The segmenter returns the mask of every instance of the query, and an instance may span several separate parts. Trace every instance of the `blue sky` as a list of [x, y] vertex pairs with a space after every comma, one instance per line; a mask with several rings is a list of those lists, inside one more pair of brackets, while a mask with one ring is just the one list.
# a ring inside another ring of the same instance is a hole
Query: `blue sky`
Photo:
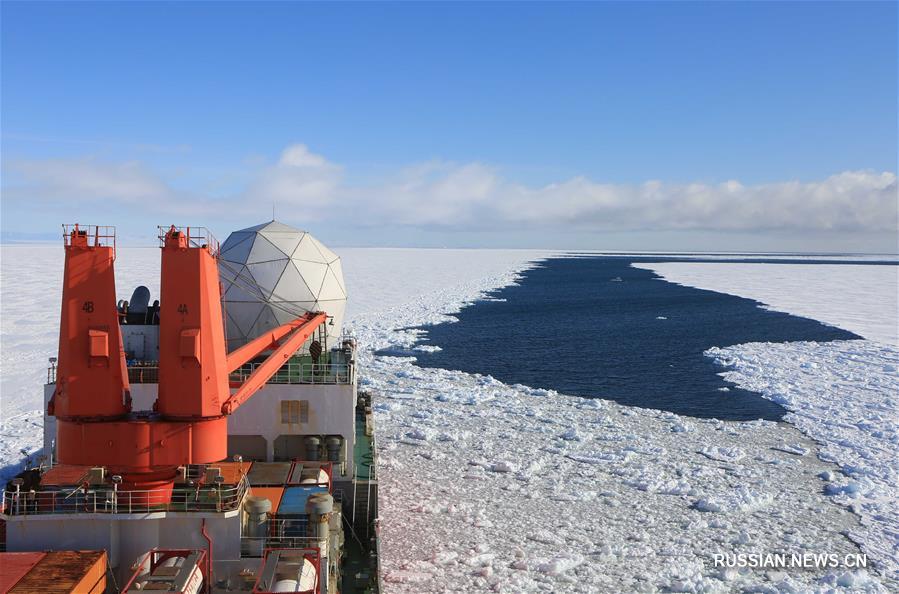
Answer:
[[223, 237], [229, 230], [270, 218], [274, 201], [278, 218], [308, 228], [335, 245], [385, 245], [853, 251], [896, 251], [897, 73], [897, 12], [895, 3], [611, 3], [580, 4], [2, 3], [2, 230], [6, 239], [55, 232], [57, 223], [77, 220], [115, 224], [137, 242], [154, 234], [146, 222], [206, 224]]

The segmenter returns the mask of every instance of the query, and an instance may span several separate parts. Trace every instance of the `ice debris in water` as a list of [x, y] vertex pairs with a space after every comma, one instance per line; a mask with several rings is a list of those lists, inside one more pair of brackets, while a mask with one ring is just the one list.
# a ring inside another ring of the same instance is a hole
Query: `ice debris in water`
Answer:
[[553, 576], [557, 576], [573, 569], [580, 565], [584, 562], [584, 557], [573, 552], [572, 554], [560, 555], [546, 561], [538, 562], [537, 570], [543, 573]]
[[721, 513], [754, 511], [767, 506], [773, 502], [773, 496], [769, 493], [761, 493], [751, 490], [746, 487], [741, 487], [734, 491], [701, 498], [695, 502], [695, 507], [698, 511]]
[[[814, 456], [772, 455], [779, 446], [804, 443], [800, 433], [785, 423], [759, 422], [736, 423], [681, 417], [665, 412], [623, 407], [611, 401], [570, 397], [548, 389], [504, 385], [495, 378], [439, 369], [419, 369], [408, 359], [376, 357], [361, 351], [362, 368], [371, 381], [366, 387], [379, 402], [382, 393], [403, 390], [418, 396], [397, 409], [377, 411], [379, 442], [382, 561], [385, 571], [423, 571], [432, 576], [427, 583], [391, 582], [391, 592], [402, 594], [453, 589], [474, 592], [762, 591], [762, 586], [797, 592], [820, 591], [823, 571], [804, 571], [770, 581], [754, 572], [722, 571], [704, 564], [702, 552], [738, 545], [781, 551], [812, 544], [841, 553], [857, 553], [857, 547], [844, 536], [856, 526], [855, 518], [830, 502], [817, 475], [837, 469]], [[440, 320], [492, 279], [480, 284], [443, 282], [438, 295], [418, 300], [409, 308], [376, 317], [360, 345], [402, 339], [394, 328], [412, 327], [430, 319]], [[416, 430], [454, 433], [457, 441], [412, 440], [405, 435]], [[430, 513], [410, 513], [425, 498]], [[472, 543], [489, 543], [489, 550], [474, 550]], [[404, 447], [403, 438], [420, 444], [418, 448]], [[884, 592], [879, 573], [872, 581]], [[422, 456], [422, 451], [439, 452], [441, 456]]]
[[691, 432], [695, 430], [695, 426], [688, 421], [684, 420], [679, 420], [674, 422], [671, 426], [671, 432], [678, 433], [682, 433]]
[[809, 449], [799, 444], [792, 444], [790, 445], [784, 445], [777, 448], [779, 450], [788, 453], [803, 456], [809, 453]]
[[576, 428], [573, 427], [563, 433], [560, 437], [564, 440], [571, 441], [580, 440], [581, 438]]
[[501, 460], [493, 463], [489, 466], [489, 470], [493, 472], [502, 473], [508, 473], [515, 472], [519, 469], [517, 465], [505, 460]]
[[709, 446], [701, 449], [700, 453], [713, 460], [728, 462], [734, 462], [743, 458], [747, 454], [742, 448], [732, 447]]
[[[777, 344], [751, 344], [711, 349], [706, 353], [728, 369], [723, 374], [726, 380], [781, 404], [791, 411], [785, 418], [818, 443], [818, 458], [838, 464], [847, 480], [840, 484], [827, 484], [825, 493], [861, 516], [861, 526], [850, 531], [848, 536], [856, 543], [895, 580], [899, 580], [899, 550], [896, 546], [894, 518], [899, 517], [899, 467], [896, 463], [896, 453], [899, 449], [899, 376], [883, 370], [899, 363], [899, 349], [870, 341], [853, 340], [826, 343], [796, 342]], [[781, 444], [775, 448], [797, 454], [808, 449], [804, 446], [785, 446]], [[817, 367], [801, 366], [814, 361]]]

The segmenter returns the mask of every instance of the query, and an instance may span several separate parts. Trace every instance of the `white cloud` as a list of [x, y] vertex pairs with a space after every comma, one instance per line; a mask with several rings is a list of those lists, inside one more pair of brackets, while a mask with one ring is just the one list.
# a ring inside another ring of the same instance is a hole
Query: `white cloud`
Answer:
[[404, 168], [388, 182], [379, 186], [358, 188], [347, 191], [348, 201], [356, 206], [355, 211], [362, 214], [362, 220], [376, 224], [391, 223], [403, 225], [436, 225], [449, 226], [467, 224], [476, 219], [497, 193], [499, 180], [494, 170], [479, 164], [454, 165], [433, 161]]
[[287, 207], [306, 206], [311, 216], [320, 213], [320, 208], [328, 204], [338, 196], [342, 173], [342, 168], [329, 162], [323, 157], [313, 153], [303, 144], [294, 144], [286, 148], [275, 165], [263, 169], [257, 178], [240, 198], [242, 204], [274, 204]]
[[328, 165], [327, 160], [322, 156], [312, 153], [305, 144], [294, 144], [284, 149], [279, 160], [279, 165], [286, 167], [305, 167], [320, 168]]
[[461, 164], [431, 161], [403, 168], [382, 183], [360, 187], [348, 185], [343, 178], [343, 168], [299, 143], [287, 147], [274, 164], [262, 166], [246, 190], [230, 197], [212, 198], [179, 192], [159, 176], [137, 162], [107, 163], [89, 159], [16, 161], [10, 167], [18, 179], [12, 185], [5, 179], [4, 200], [55, 202], [81, 200], [144, 205], [154, 215], [189, 213], [213, 219], [268, 211], [271, 205], [293, 209], [302, 220], [331, 218], [355, 224], [508, 231], [534, 229], [618, 231], [633, 230], [792, 231], [893, 232], [897, 231], [897, 178], [893, 172], [847, 171], [813, 182], [790, 181], [750, 185], [731, 180], [720, 183], [672, 184], [654, 180], [639, 184], [608, 184], [577, 177], [538, 187], [529, 186], [504, 178], [496, 169], [480, 163]]
[[34, 199], [41, 201], [69, 200], [76, 199], [95, 201], [109, 200], [119, 202], [134, 203], [169, 195], [172, 191], [161, 179], [138, 162], [108, 163], [89, 158], [69, 160], [61, 159], [15, 161], [11, 169], [22, 178], [16, 189], [25, 190]]
[[827, 231], [895, 231], [897, 227], [897, 175], [888, 172], [854, 171], [839, 173], [821, 181], [805, 183], [794, 181], [746, 186], [735, 180], [718, 183], [667, 184], [656, 180], [634, 185], [599, 183], [580, 177], [540, 187], [531, 187], [505, 180], [495, 170], [478, 164], [447, 166], [432, 163], [427, 167], [409, 169], [398, 176], [398, 182], [364, 190], [376, 207], [366, 211], [366, 220], [372, 220], [377, 211], [381, 218], [410, 225], [473, 226], [488, 228], [505, 228], [515, 225], [538, 228], [563, 227], [603, 230], [732, 230], [755, 231], [779, 229]]

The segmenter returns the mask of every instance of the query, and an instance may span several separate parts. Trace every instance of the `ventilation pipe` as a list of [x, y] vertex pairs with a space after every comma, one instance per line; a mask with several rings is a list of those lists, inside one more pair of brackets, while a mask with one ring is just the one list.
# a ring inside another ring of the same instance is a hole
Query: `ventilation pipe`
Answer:
[[[309, 517], [307, 530], [309, 537], [324, 541], [328, 540], [330, 518], [333, 508], [333, 498], [331, 494], [324, 492], [311, 494], [306, 502], [305, 511]], [[322, 543], [319, 550], [326, 550]]]
[[306, 451], [306, 461], [319, 461], [321, 458], [321, 439], [317, 436], [308, 436], [304, 438], [304, 443]]
[[343, 439], [341, 436], [327, 436], [325, 441], [327, 452], [328, 461], [335, 463], [339, 463], [342, 462], [341, 457], [341, 451]]
[[247, 516], [246, 535], [251, 538], [248, 548], [248, 553], [253, 556], [262, 556], [265, 546], [265, 542], [268, 536], [268, 515], [272, 508], [272, 504], [270, 500], [263, 497], [251, 496], [248, 497], [244, 506]]

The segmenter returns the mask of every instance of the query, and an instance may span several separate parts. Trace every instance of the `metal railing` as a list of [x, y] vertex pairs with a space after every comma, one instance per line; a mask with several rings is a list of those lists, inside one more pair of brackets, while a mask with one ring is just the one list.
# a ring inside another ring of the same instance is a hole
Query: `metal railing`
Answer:
[[[327, 384], [334, 385], [349, 384], [353, 382], [354, 370], [352, 365], [344, 363], [326, 364], [296, 363], [288, 361], [266, 382], [272, 384]], [[128, 378], [130, 384], [158, 383], [159, 368], [155, 366], [133, 366], [128, 368]], [[229, 375], [229, 380], [233, 382], [244, 382], [259, 364], [250, 362]], [[58, 368], [54, 365], [47, 368], [47, 385], [56, 383]]]
[[309, 521], [308, 516], [299, 514], [289, 514], [288, 518], [276, 514], [267, 520], [267, 536], [255, 536], [241, 535], [241, 551], [244, 556], [261, 556], [262, 551], [268, 548], [294, 548], [317, 547], [322, 545], [322, 539], [309, 535]]
[[[317, 364], [302, 362], [288, 361], [266, 382], [274, 384], [351, 384], [353, 380], [354, 370], [352, 365], [345, 363]], [[254, 370], [258, 367], [261, 363], [248, 363], [238, 369], [230, 375], [231, 381], [244, 382]]]
[[[309, 535], [309, 517], [304, 513], [291, 513], [283, 514], [277, 513], [270, 516], [267, 521], [266, 536], [253, 536], [241, 534], [241, 548], [242, 556], [259, 557], [265, 549], [276, 548], [294, 548], [321, 547], [323, 539]], [[335, 496], [334, 507], [335, 511], [340, 510], [342, 505], [340, 499]]]
[[240, 540], [241, 548], [241, 557], [262, 557], [265, 550], [274, 548], [285, 549], [302, 549], [315, 547], [319, 547], [322, 543], [321, 539], [309, 537], [255, 537], [241, 536]]
[[247, 477], [241, 477], [240, 482], [233, 485], [176, 486], [171, 493], [161, 490], [118, 490], [111, 485], [82, 486], [75, 488], [43, 489], [39, 491], [21, 491], [10, 489], [3, 491], [2, 508], [6, 514], [11, 516], [96, 513], [119, 514], [162, 512], [221, 512], [239, 509], [248, 490]]
[[131, 366], [127, 368], [128, 370], [128, 378], [130, 384], [158, 383], [159, 379], [159, 368], [156, 366]]
[[112, 226], [86, 225], [73, 224], [62, 224], [64, 244], [66, 247], [72, 245], [73, 235], [82, 236], [86, 237], [88, 246], [101, 247], [112, 247], [115, 252], [116, 244], [116, 228]]
[[[129, 383], [133, 384], [152, 383], [158, 383], [158, 367], [154, 366], [135, 366], [127, 368]], [[55, 384], [57, 379], [57, 366], [54, 364], [47, 368], [47, 385]]]
[[206, 227], [184, 227], [174, 226], [158, 226], [158, 237], [160, 241], [160, 246], [164, 245], [166, 234], [173, 229], [185, 235], [188, 247], [196, 248], [199, 247], [206, 247], [212, 256], [217, 257], [220, 250], [220, 246], [218, 241]]

